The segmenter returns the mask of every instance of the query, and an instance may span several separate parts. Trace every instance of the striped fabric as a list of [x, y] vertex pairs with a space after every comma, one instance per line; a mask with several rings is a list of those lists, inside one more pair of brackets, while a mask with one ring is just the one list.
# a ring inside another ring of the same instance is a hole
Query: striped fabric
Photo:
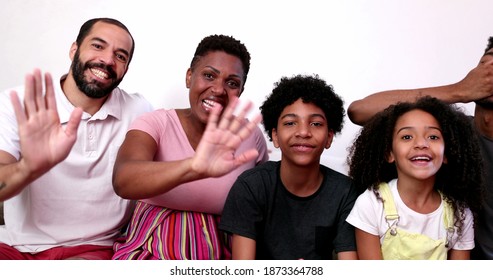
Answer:
[[231, 259], [231, 246], [230, 237], [224, 233], [219, 231], [218, 226], [220, 217], [216, 215], [195, 212], [179, 211], [152, 205], [138, 201], [127, 233], [126, 240], [120, 240], [115, 243], [114, 248], [115, 253], [113, 259], [129, 260], [134, 259], [156, 259], [179, 260], [206, 260]]

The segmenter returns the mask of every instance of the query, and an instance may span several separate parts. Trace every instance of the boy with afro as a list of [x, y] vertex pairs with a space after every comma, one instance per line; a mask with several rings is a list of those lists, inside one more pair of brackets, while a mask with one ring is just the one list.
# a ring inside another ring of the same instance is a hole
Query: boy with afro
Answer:
[[281, 161], [270, 161], [246, 171], [239, 176], [229, 193], [223, 212], [220, 229], [232, 234], [232, 249], [233, 259], [331, 259], [335, 256], [339, 259], [357, 259], [356, 247], [353, 227], [345, 221], [358, 195], [349, 177], [320, 164], [321, 153], [330, 147], [335, 134], [341, 131], [345, 114], [342, 99], [334, 93], [333, 88], [318, 76], [298, 75], [289, 78], [283, 76], [260, 108], [266, 133], [276, 148], [281, 150]]

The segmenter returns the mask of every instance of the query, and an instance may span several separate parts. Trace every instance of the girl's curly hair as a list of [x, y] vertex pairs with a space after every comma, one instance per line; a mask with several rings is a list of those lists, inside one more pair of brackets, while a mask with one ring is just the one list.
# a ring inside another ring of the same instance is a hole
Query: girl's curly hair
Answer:
[[435, 188], [443, 194], [445, 200], [451, 203], [454, 207], [455, 219], [460, 231], [464, 218], [464, 210], [467, 206], [473, 214], [476, 222], [478, 213], [482, 205], [483, 192], [482, 177], [482, 159], [477, 135], [474, 129], [471, 117], [466, 116], [457, 106], [448, 104], [435, 98], [427, 96], [419, 99], [415, 103], [405, 102], [392, 105], [376, 115], [361, 129], [354, 142], [348, 149], [349, 153], [347, 160], [349, 167], [349, 175], [361, 193], [367, 189], [375, 191], [380, 183], [389, 181], [397, 177], [397, 171], [394, 163], [390, 163], [386, 160], [391, 153], [394, 128], [398, 119], [404, 114], [413, 110], [421, 110], [430, 114], [436, 119], [441, 128], [445, 146], [444, 154], [447, 159], [447, 164], [443, 164], [436, 175]]

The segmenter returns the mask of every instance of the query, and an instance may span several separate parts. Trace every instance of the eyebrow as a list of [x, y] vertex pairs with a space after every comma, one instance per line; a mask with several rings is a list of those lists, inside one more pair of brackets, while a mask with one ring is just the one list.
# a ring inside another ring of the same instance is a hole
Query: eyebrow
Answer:
[[[92, 41], [97, 41], [104, 44], [108, 44], [108, 42], [103, 39], [99, 37], [95, 37], [90, 40]], [[126, 56], [130, 56], [129, 52], [125, 49], [121, 48], [118, 48], [117, 51], [123, 52]]]
[[[294, 113], [289, 113], [287, 114], [286, 114], [282, 116], [281, 115], [281, 119], [289, 117], [298, 117], [300, 116]], [[324, 120], [326, 119], [324, 115], [322, 114], [314, 113], [316, 114], [313, 114], [309, 115], [310, 118], [317, 117], [323, 118]]]
[[[209, 65], [204, 66], [207, 68], [209, 68], [214, 72], [218, 74], [222, 72], [221, 71], [214, 67]], [[231, 75], [228, 76], [231, 77], [238, 77], [236, 78], [241, 79], [243, 78], [239, 75], [235, 74], [231, 74]]]
[[[411, 130], [416, 128], [409, 126], [406, 127], [403, 127], [399, 129], [396, 133], [398, 133], [402, 131], [402, 130], [411, 129]], [[442, 133], [442, 131], [439, 127], [429, 126], [427, 127], [426, 128], [426, 129], [430, 129], [437, 130], [441, 133]]]

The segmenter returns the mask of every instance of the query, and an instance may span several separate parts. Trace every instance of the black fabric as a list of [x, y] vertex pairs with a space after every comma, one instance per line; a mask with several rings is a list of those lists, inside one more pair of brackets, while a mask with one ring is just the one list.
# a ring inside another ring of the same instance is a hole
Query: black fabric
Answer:
[[280, 162], [266, 162], [240, 175], [228, 195], [221, 220], [220, 229], [256, 240], [257, 248], [257, 259], [332, 259], [333, 252], [350, 251], [356, 251], [354, 228], [349, 224], [345, 220], [352, 208], [357, 197], [356, 191], [348, 177], [324, 166], [320, 166], [324, 177], [321, 187], [317, 192], [308, 197], [299, 197], [292, 194], [283, 186], [279, 177], [279, 170]]
[[475, 225], [475, 248], [471, 254], [471, 259], [493, 259], [493, 141], [481, 135], [479, 135], [481, 151], [483, 160], [484, 179], [483, 181], [485, 185], [485, 204], [482, 211], [479, 215], [479, 220], [477, 225]]

